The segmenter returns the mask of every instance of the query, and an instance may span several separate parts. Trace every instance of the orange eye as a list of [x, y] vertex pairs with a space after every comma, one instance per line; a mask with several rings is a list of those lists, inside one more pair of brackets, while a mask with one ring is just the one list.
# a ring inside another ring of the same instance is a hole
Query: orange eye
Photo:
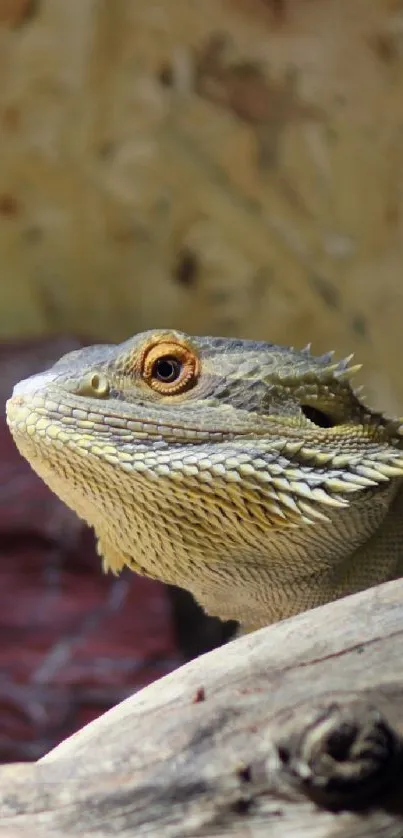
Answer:
[[144, 381], [154, 390], [162, 395], [177, 395], [191, 388], [196, 384], [199, 373], [199, 360], [192, 350], [186, 345], [167, 340], [147, 347], [141, 359], [141, 375]]

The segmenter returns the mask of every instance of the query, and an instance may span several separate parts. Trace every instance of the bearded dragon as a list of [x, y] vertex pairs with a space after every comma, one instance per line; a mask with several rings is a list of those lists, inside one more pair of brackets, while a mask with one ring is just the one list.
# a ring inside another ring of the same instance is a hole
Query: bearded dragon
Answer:
[[209, 614], [236, 620], [247, 631], [403, 574], [403, 431], [400, 420], [392, 420], [366, 407], [350, 380], [359, 367], [351, 365], [351, 357], [335, 363], [331, 353], [315, 358], [308, 349], [298, 351], [264, 342], [214, 337], [191, 337], [174, 329], [144, 332], [119, 345], [100, 345], [69, 352], [49, 370], [17, 384], [7, 404], [7, 421], [19, 451], [56, 494], [95, 530], [104, 568], [117, 572], [126, 564], [138, 573], [189, 589]]

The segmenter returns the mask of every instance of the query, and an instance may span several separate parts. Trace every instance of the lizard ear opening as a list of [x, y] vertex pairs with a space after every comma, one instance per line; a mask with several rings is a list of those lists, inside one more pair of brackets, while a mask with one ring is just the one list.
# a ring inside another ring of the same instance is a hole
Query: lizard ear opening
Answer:
[[309, 405], [301, 405], [302, 412], [307, 419], [319, 427], [323, 428], [327, 428], [334, 427], [337, 423], [326, 413], [316, 408]]

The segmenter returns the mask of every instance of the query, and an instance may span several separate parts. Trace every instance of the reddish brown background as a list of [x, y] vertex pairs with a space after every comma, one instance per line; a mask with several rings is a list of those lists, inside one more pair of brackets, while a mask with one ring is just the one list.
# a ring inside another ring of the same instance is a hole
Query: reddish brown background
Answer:
[[36, 759], [53, 745], [137, 689], [172, 670], [183, 660], [176, 647], [170, 600], [164, 586], [127, 572], [118, 577], [102, 574], [92, 534], [46, 487], [17, 452], [4, 419], [4, 404], [14, 382], [48, 365], [50, 361], [79, 344], [72, 340], [56, 340], [0, 347], [0, 397], [2, 405], [0, 418], [0, 761]]

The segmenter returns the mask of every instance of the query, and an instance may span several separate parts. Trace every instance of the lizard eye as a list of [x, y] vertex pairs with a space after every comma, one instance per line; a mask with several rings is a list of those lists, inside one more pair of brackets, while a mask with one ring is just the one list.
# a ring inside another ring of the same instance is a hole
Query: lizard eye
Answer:
[[142, 379], [155, 391], [163, 395], [177, 395], [193, 387], [197, 383], [199, 372], [199, 359], [189, 346], [172, 340], [162, 340], [158, 343], [154, 343], [146, 347], [140, 360], [140, 370]]

